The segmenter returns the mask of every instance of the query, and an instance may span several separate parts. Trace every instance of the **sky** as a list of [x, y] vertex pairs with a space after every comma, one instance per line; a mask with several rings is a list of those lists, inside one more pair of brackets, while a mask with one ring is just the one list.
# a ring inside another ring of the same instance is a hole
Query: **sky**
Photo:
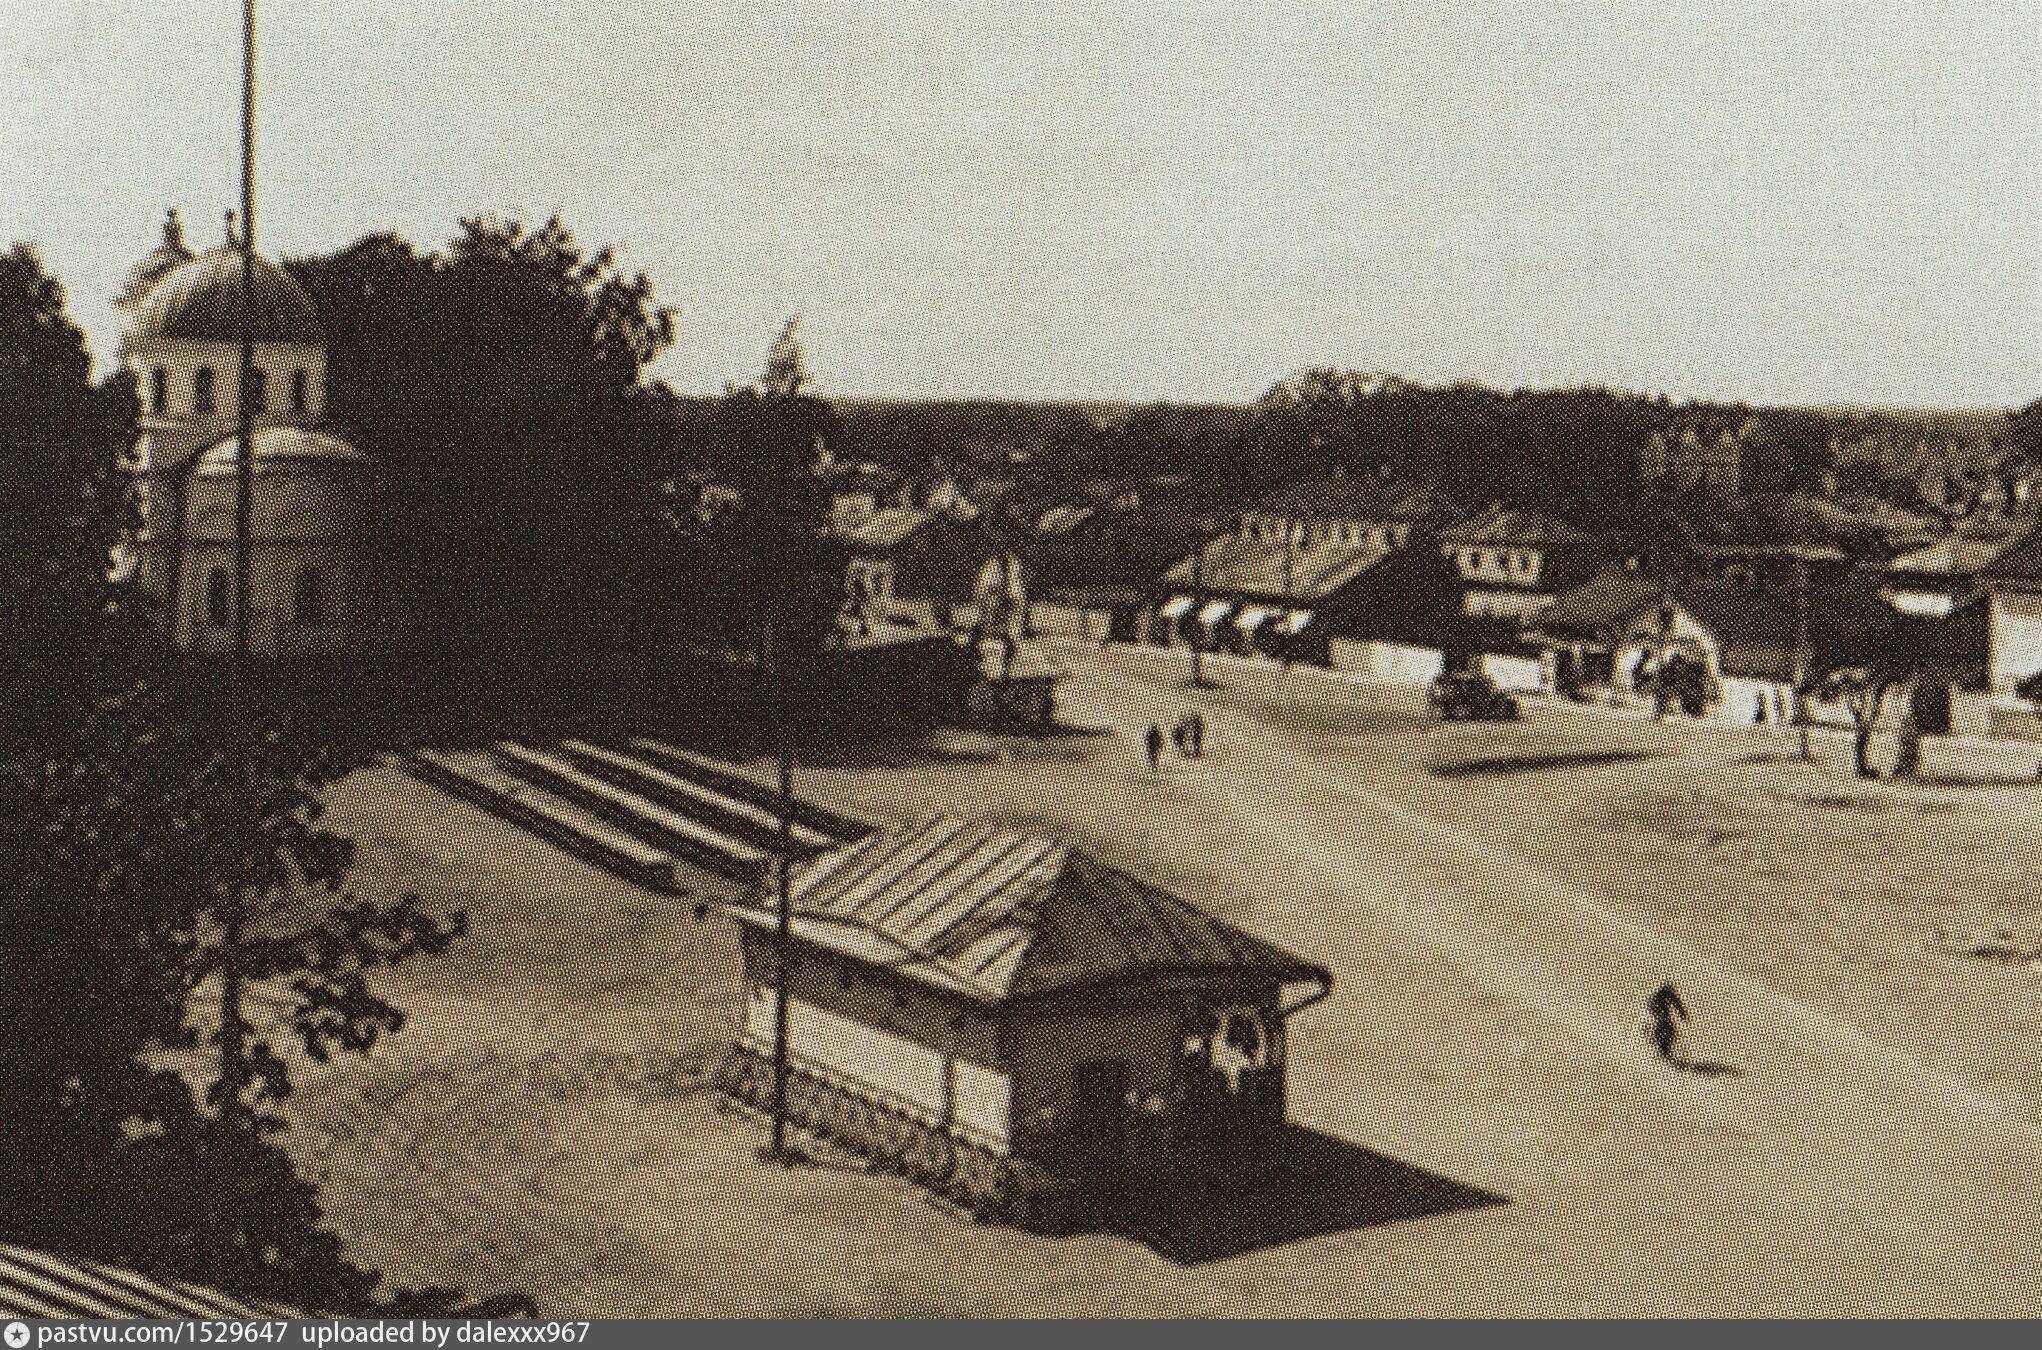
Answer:
[[[259, 246], [274, 256], [328, 251], [379, 228], [434, 246], [467, 214], [560, 215], [586, 244], [613, 243], [678, 311], [678, 341], [652, 372], [686, 393], [756, 377], [778, 325], [798, 311], [815, 386], [826, 394], [1206, 401], [1250, 399], [1296, 367], [1323, 364], [1512, 387], [1586, 383], [1757, 402], [2004, 407], [2042, 397], [2042, 1], [1796, 4], [1792, 0], [1191, 3], [678, 0], [260, 0]], [[174, 204], [206, 247], [237, 192], [239, 0], [0, 0], [0, 238], [35, 241], [104, 360], [119, 339], [111, 298]]]

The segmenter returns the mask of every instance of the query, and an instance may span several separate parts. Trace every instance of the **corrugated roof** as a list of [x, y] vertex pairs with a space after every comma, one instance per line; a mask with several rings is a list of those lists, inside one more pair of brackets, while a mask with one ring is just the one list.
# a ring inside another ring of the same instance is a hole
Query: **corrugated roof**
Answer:
[[51, 1319], [259, 1320], [306, 1317], [302, 1311], [229, 1298], [215, 1291], [173, 1280], [157, 1280], [102, 1263], [60, 1256], [9, 1244], [0, 1244], [0, 1317]]
[[[921, 826], [885, 832], [820, 856], [799, 869], [792, 883], [793, 928], [805, 940], [989, 1002], [1152, 973], [1226, 970], [1286, 980], [1327, 979], [1326, 970], [1255, 937], [1152, 885], [1055, 841], [1006, 828], [946, 816]], [[731, 908], [747, 923], [770, 928], [773, 914], [763, 901]]]
[[1313, 544], [1286, 546], [1281, 540], [1265, 539], [1250, 531], [1230, 534], [1206, 543], [1202, 565], [1195, 569], [1192, 558], [1181, 559], [1165, 576], [1167, 584], [1188, 589], [1195, 581], [1202, 593], [1232, 593], [1320, 602], [1357, 578], [1390, 552], [1373, 544], [1355, 544], [1329, 539]]

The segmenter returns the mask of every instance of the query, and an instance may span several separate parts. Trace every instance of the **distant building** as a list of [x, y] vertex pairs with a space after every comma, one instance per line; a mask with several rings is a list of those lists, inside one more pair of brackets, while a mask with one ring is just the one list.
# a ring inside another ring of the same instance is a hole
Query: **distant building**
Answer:
[[1737, 427], [1691, 424], [1671, 433], [1653, 431], [1640, 451], [1638, 468], [1640, 484], [1651, 490], [1675, 496], [1697, 492], [1720, 498], [1736, 497], [1742, 488], [1745, 441], [1753, 427], [1749, 420]]
[[[1199, 1166], [1268, 1134], [1285, 1121], [1286, 1019], [1331, 989], [1328, 970], [1225, 923], [1148, 882], [1104, 865], [1064, 843], [949, 817], [872, 836], [804, 864], [792, 882], [792, 943], [786, 966], [794, 1116], [867, 1151], [897, 1150], [930, 1180], [991, 1208], [1003, 1203], [1017, 1168], [1041, 1179], [1125, 1181], [1176, 1166]], [[729, 908], [741, 923], [748, 994], [739, 1091], [757, 1101], [769, 1095], [778, 978], [773, 902], [767, 895]]]
[[1792, 591], [1758, 581], [1712, 577], [1660, 579], [1632, 567], [1613, 567], [1557, 599], [1536, 617], [1530, 637], [1551, 652], [1555, 682], [1565, 691], [1588, 697], [1600, 690], [1619, 700], [1643, 699], [1647, 677], [1675, 654], [1701, 665], [1711, 686], [1710, 715], [1738, 723], [1773, 721], [1792, 715], [1798, 675], [1875, 662], [1885, 656], [1899, 628], [1894, 613], [1865, 586], [1811, 584], [1804, 609]]
[[1526, 642], [1522, 629], [1561, 594], [1587, 581], [1608, 559], [1608, 550], [1596, 537], [1544, 512], [1495, 507], [1479, 516], [1438, 532], [1437, 544], [1459, 583], [1459, 618], [1462, 634], [1449, 642], [1466, 661], [1478, 663], [1505, 687], [1538, 688], [1543, 682], [1536, 646]]
[[1978, 570], [1978, 585], [1987, 595], [1989, 663], [1989, 687], [1997, 703], [2011, 707], [2029, 703], [2018, 688], [2042, 672], [2042, 526], [2034, 525]]
[[1002, 562], [1002, 577], [1009, 575], [1005, 565], [1014, 562], [1011, 552], [981, 517], [921, 508], [895, 506], [882, 508], [839, 525], [835, 534], [846, 556], [846, 590], [852, 610], [873, 619], [890, 619], [912, 614], [925, 623], [937, 621], [951, 608], [977, 602], [989, 563]]
[[1338, 474], [1293, 484], [1242, 514], [1237, 529], [1211, 541], [1167, 571], [1156, 591], [1148, 632], [1151, 641], [1324, 661], [1338, 615], [1357, 606], [1366, 576], [1386, 559], [1461, 514], [1436, 488], [1387, 478], [1352, 478]]
[[1444, 555], [1453, 562], [1463, 587], [1462, 617], [1476, 620], [1522, 621], [1533, 616], [1558, 594], [1574, 587], [1595, 573], [1608, 552], [1597, 538], [1542, 512], [1508, 509], [1498, 506], [1473, 519], [1440, 531], [1436, 540]]
[[361, 656], [386, 644], [397, 617], [380, 566], [379, 479], [370, 457], [324, 427], [327, 345], [311, 298], [282, 268], [257, 254], [252, 261], [254, 363], [248, 388], [241, 388], [240, 356], [243, 253], [233, 240], [196, 257], [187, 249], [174, 211], [166, 221], [162, 244], [137, 263], [117, 301], [130, 317], [120, 353], [140, 392], [142, 407], [131, 463], [141, 507], [141, 524], [120, 565], [158, 611], [167, 640], [181, 651], [214, 654], [230, 651], [234, 641], [236, 493], [239, 406], [246, 400], [253, 426], [249, 593], [251, 650], [264, 658]]

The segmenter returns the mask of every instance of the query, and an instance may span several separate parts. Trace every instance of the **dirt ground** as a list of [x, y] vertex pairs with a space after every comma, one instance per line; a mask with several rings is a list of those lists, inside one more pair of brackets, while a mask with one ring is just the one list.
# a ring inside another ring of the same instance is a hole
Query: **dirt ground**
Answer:
[[[444, 959], [399, 972], [392, 989], [414, 1020], [372, 1057], [305, 1077], [293, 1141], [354, 1252], [399, 1279], [527, 1290], [552, 1312], [733, 1314], [2026, 1313], [2042, 1312], [2042, 1278], [2030, 1256], [2042, 1184], [2033, 1160], [2042, 1141], [2042, 972], [1948, 954], [1937, 930], [2042, 929], [2042, 785], [1980, 782], [1994, 767], [1930, 760], [1936, 784], [1858, 784], [1834, 744], [1815, 766], [1793, 761], [1777, 735], [1668, 727], [1536, 703], [1522, 724], [1427, 728], [1420, 692], [1355, 685], [1314, 672], [1216, 666], [1222, 690], [1192, 695], [1163, 653], [1071, 651], [1063, 701], [1072, 734], [1028, 741], [952, 732], [897, 744], [809, 749], [797, 782], [802, 793], [888, 821], [965, 808], [1051, 829], [1332, 967], [1338, 986], [1292, 1028], [1292, 1109], [1319, 1151], [1290, 1192], [1203, 1197], [1163, 1230], [1050, 1238], [956, 1220], [903, 1183], [836, 1168], [778, 1171], [754, 1159], [763, 1132], [700, 1090], [698, 1068], [736, 1023], [735, 942], [723, 921], [617, 882], [468, 807], [387, 770], [358, 775], [335, 792], [333, 820], [361, 845], [357, 889], [406, 888], [471, 911], [475, 931]], [[1646, 995], [1670, 978], [1694, 1010], [1697, 1049], [1733, 1072], [1702, 1078], [1659, 1064], [1639, 1032]], [[1211, 722], [1208, 757], [1148, 772], [1139, 733], [1196, 704]]]

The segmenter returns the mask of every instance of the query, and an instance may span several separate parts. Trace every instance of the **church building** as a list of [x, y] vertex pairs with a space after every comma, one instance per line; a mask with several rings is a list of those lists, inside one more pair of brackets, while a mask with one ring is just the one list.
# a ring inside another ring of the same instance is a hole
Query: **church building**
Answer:
[[166, 218], [161, 244], [137, 263], [115, 303], [129, 316], [121, 357], [135, 378], [142, 409], [132, 457], [142, 520], [122, 569], [151, 601], [168, 641], [180, 651], [220, 655], [232, 650], [235, 627], [235, 541], [240, 402], [245, 400], [252, 418], [249, 610], [251, 652], [270, 659], [365, 656], [389, 647], [398, 615], [385, 580], [377, 576], [380, 485], [374, 462], [325, 425], [326, 341], [311, 297], [283, 268], [258, 254], [253, 257], [253, 368], [245, 389], [240, 385], [244, 258], [229, 215], [227, 241], [201, 255], [190, 252], [175, 211]]

